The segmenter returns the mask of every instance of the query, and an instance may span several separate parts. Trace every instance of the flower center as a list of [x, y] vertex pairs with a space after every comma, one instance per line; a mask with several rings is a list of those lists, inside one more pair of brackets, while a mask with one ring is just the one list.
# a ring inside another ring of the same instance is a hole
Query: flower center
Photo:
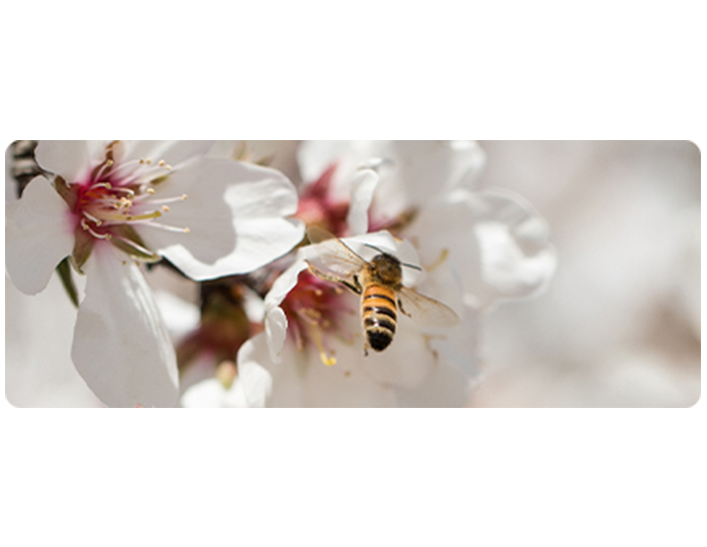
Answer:
[[160, 197], [161, 185], [166, 184], [172, 169], [163, 159], [155, 163], [149, 158], [118, 163], [114, 159], [115, 141], [106, 148], [104, 160], [92, 169], [85, 179], [68, 185], [61, 179], [57, 179], [57, 189], [67, 202], [77, 221], [77, 237], [81, 231], [86, 235], [80, 238], [89, 253], [93, 241], [106, 240], [135, 258], [146, 260], [155, 260], [159, 257], [147, 248], [134, 228], [149, 223], [154, 227], [189, 234], [189, 228], [172, 226], [155, 221], [170, 212], [169, 204], [187, 200], [187, 195]]
[[288, 334], [292, 336], [298, 349], [305, 349], [310, 342], [317, 348], [322, 363], [328, 366], [334, 365], [336, 361], [332, 351], [325, 346], [325, 335], [337, 335], [352, 343], [351, 337], [346, 337], [341, 330], [339, 319], [342, 313], [352, 314], [356, 313], [346, 305], [345, 300], [342, 296], [343, 290], [339, 287], [321, 280], [305, 270], [300, 274], [298, 283], [280, 305], [288, 319]]

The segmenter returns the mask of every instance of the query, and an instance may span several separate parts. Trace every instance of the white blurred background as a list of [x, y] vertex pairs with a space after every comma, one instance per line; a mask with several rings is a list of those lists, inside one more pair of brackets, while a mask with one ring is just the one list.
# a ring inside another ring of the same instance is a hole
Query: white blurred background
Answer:
[[481, 141], [489, 159], [480, 183], [485, 187], [504, 187], [515, 191], [531, 202], [551, 225], [551, 238], [558, 251], [558, 271], [547, 292], [536, 299], [506, 303], [486, 316], [481, 337], [485, 376], [470, 404], [479, 407], [683, 407], [695, 404], [700, 395], [700, 152], [694, 144], [684, 141]]

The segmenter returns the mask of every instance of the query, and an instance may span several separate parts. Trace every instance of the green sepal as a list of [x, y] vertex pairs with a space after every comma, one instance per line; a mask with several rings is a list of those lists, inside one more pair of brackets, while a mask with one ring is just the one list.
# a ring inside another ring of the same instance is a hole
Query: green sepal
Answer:
[[73, 266], [79, 273], [84, 274], [82, 268], [91, 254], [95, 240], [91, 234], [78, 225], [75, 230], [75, 240], [74, 249], [70, 259]]
[[54, 187], [59, 194], [64, 200], [67, 204], [70, 210], [74, 210], [76, 205], [77, 199], [77, 193], [71, 189], [64, 179], [60, 176], [56, 176], [54, 180]]
[[[158, 262], [162, 258], [155, 253], [151, 253], [143, 240], [133, 228], [127, 224], [111, 227], [112, 238], [109, 242], [118, 249], [130, 256], [144, 262]], [[129, 240], [148, 251], [149, 252], [143, 252], [123, 240]]]
[[68, 258], [64, 258], [59, 264], [56, 269], [58, 275], [66, 292], [74, 306], [78, 308], [78, 293], [73, 280]]

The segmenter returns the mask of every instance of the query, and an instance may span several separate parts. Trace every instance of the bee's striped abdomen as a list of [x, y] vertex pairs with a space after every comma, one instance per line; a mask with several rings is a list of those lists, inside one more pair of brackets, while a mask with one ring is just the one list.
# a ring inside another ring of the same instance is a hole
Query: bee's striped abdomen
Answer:
[[362, 313], [363, 327], [367, 340], [367, 345], [377, 351], [382, 351], [391, 343], [396, 329], [397, 319], [396, 297], [394, 291], [380, 284], [372, 283], [366, 287], [362, 295]]

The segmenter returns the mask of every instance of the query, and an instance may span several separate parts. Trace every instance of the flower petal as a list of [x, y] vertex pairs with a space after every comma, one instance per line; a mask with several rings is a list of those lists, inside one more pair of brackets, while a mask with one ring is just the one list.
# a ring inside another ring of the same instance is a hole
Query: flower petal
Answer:
[[395, 165], [395, 171], [390, 177], [382, 178], [373, 206], [377, 215], [393, 218], [406, 210], [423, 208], [442, 195], [458, 188], [472, 188], [485, 163], [485, 154], [478, 144], [472, 141], [394, 141], [386, 143], [380, 142], [381, 150], [372, 151], [377, 155], [391, 159]]
[[521, 198], [509, 192], [493, 191], [474, 193], [458, 189], [438, 202], [424, 209], [404, 234], [417, 242], [424, 263], [435, 263], [443, 253], [448, 253], [448, 258], [462, 281], [466, 300], [478, 307], [489, 307], [501, 298], [519, 298], [541, 292], [555, 273], [556, 257], [554, 247], [548, 243], [548, 228], [544, 221], [532, 207]]
[[189, 387], [184, 393], [181, 398], [181, 403], [184, 408], [221, 408], [225, 406], [224, 403], [226, 396], [226, 391], [220, 381], [215, 378], [209, 378]]
[[80, 181], [88, 175], [91, 169], [100, 158], [99, 153], [110, 141], [59, 140], [60, 141], [39, 141], [35, 154], [38, 164], [44, 169], [52, 173], [62, 176], [67, 183]]
[[[246, 402], [246, 406], [252, 408], [260, 408], [264, 407], [268, 398], [272, 392], [273, 379], [269, 371], [259, 364], [256, 359], [257, 356], [255, 346], [246, 343], [240, 348], [237, 359], [238, 361], [238, 375], [234, 385], [231, 390], [238, 389], [241, 393], [240, 397], [244, 398]], [[236, 397], [235, 393], [230, 397]]]
[[238, 375], [230, 389], [226, 389], [217, 378], [209, 378], [190, 387], [186, 390], [181, 399], [182, 406], [189, 408], [260, 408], [264, 407], [266, 399], [270, 392], [272, 381], [270, 374], [262, 367], [255, 362], [245, 361], [238, 365]]
[[350, 235], [366, 234], [368, 231], [368, 210], [373, 199], [373, 195], [380, 178], [377, 172], [370, 169], [363, 169], [357, 173], [352, 182], [351, 198], [349, 211], [347, 217], [347, 222]]
[[54, 270], [61, 260], [72, 252], [74, 243], [73, 227], [67, 205], [43, 176], [38, 176], [27, 186], [21, 199], [8, 205], [6, 216], [6, 268], [8, 274], [17, 288], [27, 294], [36, 294], [45, 288]]
[[168, 164], [175, 168], [187, 160], [205, 155], [214, 145], [215, 141], [199, 141], [178, 140], [174, 141], [124, 141], [124, 161], [136, 160], [149, 158], [156, 162], [163, 160]]
[[[426, 337], [422, 335], [419, 328], [408, 318], [400, 314], [398, 317], [396, 333], [394, 339], [385, 351], [380, 353], [370, 350], [368, 356], [364, 358], [360, 354], [356, 357], [363, 362], [363, 367], [371, 377], [379, 384], [405, 388], [410, 389], [423, 383], [433, 371], [435, 364], [435, 356], [428, 345]], [[361, 352], [360, 346], [357, 350]]]
[[178, 376], [175, 352], [152, 295], [142, 273], [132, 261], [121, 261], [109, 245], [96, 245], [85, 267], [87, 278], [86, 296], [80, 306], [74, 336], [72, 355], [75, 366], [94, 393], [109, 406], [173, 406], [178, 396]]
[[[252, 361], [261, 365], [271, 373], [273, 378], [272, 392], [267, 401], [268, 407], [395, 407], [395, 393], [391, 387], [378, 384], [360, 367], [361, 359], [360, 353], [353, 361], [342, 358], [338, 364], [333, 366], [325, 366], [319, 360], [314, 349], [299, 351], [292, 342], [284, 345], [282, 362], [274, 363], [270, 358], [265, 336], [261, 334], [244, 343], [239, 354], [239, 369], [243, 356], [248, 355]], [[351, 345], [338, 342], [337, 348], [342, 355], [347, 351], [354, 351]]]
[[71, 343], [77, 310], [70, 302], [58, 276], [53, 276], [42, 293], [30, 298], [18, 291], [6, 276], [5, 281], [5, 313], [7, 319], [5, 325], [5, 396], [12, 405], [23, 407], [100, 407], [104, 406], [89, 389], [78, 373], [70, 357]]
[[282, 218], [295, 212], [297, 200], [295, 188], [283, 174], [273, 170], [229, 160], [206, 158], [188, 164], [170, 177], [159, 191], [173, 195], [187, 194], [187, 200], [172, 209], [164, 218], [169, 225], [189, 228], [188, 234], [159, 230], [153, 222], [141, 227], [140, 233], [149, 246], [170, 260], [187, 275], [198, 281], [228, 275], [253, 271], [287, 252], [303, 238], [303, 226], [299, 221]]

